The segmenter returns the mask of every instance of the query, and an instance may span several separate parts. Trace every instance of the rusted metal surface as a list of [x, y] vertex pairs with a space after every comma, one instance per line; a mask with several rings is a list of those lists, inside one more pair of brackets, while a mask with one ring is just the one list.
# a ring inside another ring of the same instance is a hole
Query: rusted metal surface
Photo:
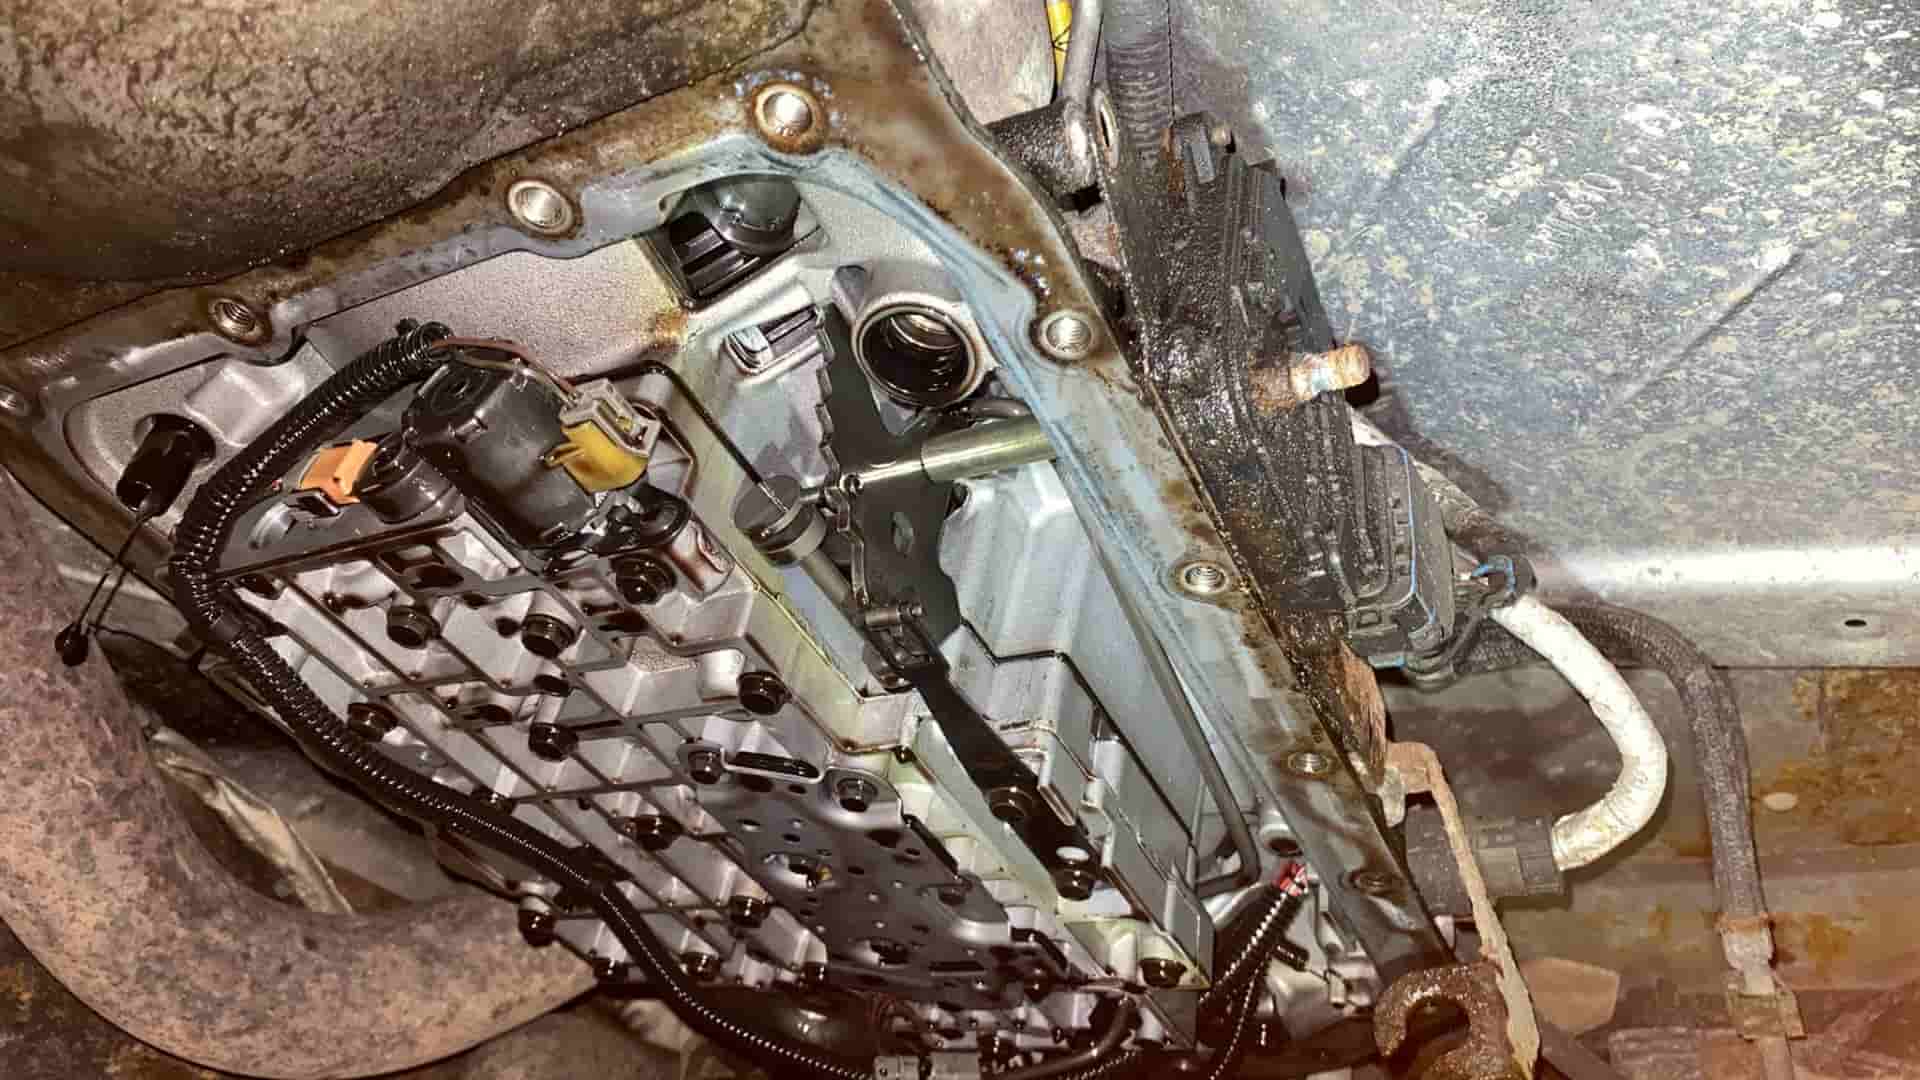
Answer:
[[1783, 796], [1791, 802], [1785, 813], [1832, 830], [1849, 846], [1877, 847], [1920, 842], [1920, 801], [1914, 764], [1920, 753], [1920, 669], [1852, 670], [1804, 673], [1795, 687], [1795, 700], [1804, 717], [1823, 731], [1822, 745], [1813, 753], [1781, 764], [1756, 778], [1755, 788], [1783, 806]]
[[792, 34], [804, 19], [805, 1], [597, 0], [557, 8], [495, 0], [252, 4], [242, 16], [219, 6], [128, 6], [111, 0], [7, 0], [0, 8], [10, 46], [0, 64], [0, 155], [8, 180], [0, 205], [0, 270], [104, 281], [163, 281], [223, 274], [313, 244], [418, 202], [476, 163], [711, 74]]
[[1254, 372], [1250, 385], [1254, 404], [1258, 409], [1269, 412], [1280, 412], [1294, 408], [1321, 393], [1349, 389], [1365, 383], [1372, 373], [1370, 352], [1361, 344], [1341, 344], [1327, 351], [1289, 357], [1284, 364]]
[[548, 1011], [588, 987], [588, 973], [570, 957], [528, 950], [517, 936], [511, 907], [481, 896], [377, 917], [321, 916], [265, 899], [236, 882], [196, 843], [147, 763], [137, 718], [101, 659], [71, 670], [56, 666], [50, 643], [69, 606], [50, 557], [29, 532], [17, 492], [7, 483], [0, 507], [0, 606], [10, 613], [0, 640], [0, 876], [0, 917], [79, 999], [150, 1045], [216, 1068], [267, 1076], [320, 1077], [392, 1071], [441, 1058]]
[[[1920, 750], [1911, 733], [1920, 675], [1907, 671], [1735, 671], [1729, 672], [1751, 749], [1756, 840], [1782, 979], [1806, 999], [1810, 992], [1898, 986], [1920, 968], [1920, 844], [1904, 841], [1908, 794], [1917, 791], [1909, 762]], [[1710, 842], [1683, 712], [1671, 686], [1655, 671], [1625, 673], [1672, 747], [1672, 794], [1648, 830], [1598, 872], [1581, 877], [1564, 905], [1511, 907], [1502, 916], [1520, 957], [1555, 956], [1621, 971], [1626, 994], [1665, 978], [1686, 992], [1722, 997], [1726, 963], [1717, 932], [1718, 909], [1709, 868]], [[1584, 703], [1550, 670], [1532, 669], [1475, 677], [1445, 692], [1420, 694], [1388, 688], [1396, 735], [1434, 745], [1470, 819], [1556, 815], [1602, 792], [1618, 761]]]
[[[1492, 987], [1501, 999], [1499, 1042], [1509, 1064], [1519, 1076], [1531, 1076], [1541, 1043], [1531, 998], [1487, 888], [1457, 803], [1434, 751], [1422, 743], [1393, 743], [1387, 750], [1388, 767], [1398, 775], [1408, 794], [1430, 793], [1438, 807], [1450, 846], [1471, 905], [1474, 925], [1481, 941], [1481, 963], [1474, 969], [1484, 977], [1490, 975]], [[1474, 1039], [1483, 1038], [1481, 1017], [1470, 1012], [1476, 1029]], [[1389, 994], [1402, 993], [1398, 982]]]
[[[1920, 982], [1913, 982], [1843, 1008], [1811, 1038], [1790, 1044], [1796, 1077], [1800, 1080], [1913, 1080], [1920, 1077]], [[1682, 1027], [1627, 1028], [1610, 1034], [1606, 1045], [1614, 1067], [1626, 1080], [1742, 1080], [1761, 1075], [1759, 1049], [1735, 1030], [1722, 1027]]]
[[1424, 1062], [1418, 1074], [1423, 1080], [1519, 1080], [1532, 1074], [1516, 1065], [1505, 1038], [1507, 1007], [1496, 987], [1499, 973], [1493, 964], [1482, 962], [1426, 969], [1405, 975], [1391, 986], [1374, 1013], [1375, 1039], [1383, 1055], [1394, 1055], [1406, 1045], [1418, 1013], [1438, 1007], [1453, 1007], [1465, 1014], [1469, 1027], [1465, 1041]]

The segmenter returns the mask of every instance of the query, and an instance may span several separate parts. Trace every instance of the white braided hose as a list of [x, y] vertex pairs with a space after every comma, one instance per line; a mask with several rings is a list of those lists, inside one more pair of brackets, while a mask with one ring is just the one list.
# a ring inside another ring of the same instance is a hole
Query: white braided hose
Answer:
[[1533, 596], [1528, 594], [1507, 607], [1493, 609], [1492, 619], [1544, 658], [1584, 697], [1621, 754], [1621, 771], [1608, 791], [1595, 803], [1557, 819], [1550, 837], [1556, 864], [1564, 870], [1590, 864], [1637, 833], [1654, 816], [1667, 784], [1668, 756], [1664, 740], [1640, 702], [1613, 665], [1566, 619]]

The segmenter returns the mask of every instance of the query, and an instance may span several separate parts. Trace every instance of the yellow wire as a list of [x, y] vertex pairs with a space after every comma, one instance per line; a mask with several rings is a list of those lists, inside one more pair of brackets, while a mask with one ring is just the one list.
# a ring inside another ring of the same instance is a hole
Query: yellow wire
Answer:
[[1070, 0], [1046, 0], [1045, 9], [1052, 46], [1057, 88], [1064, 75], [1064, 70], [1073, 14]]

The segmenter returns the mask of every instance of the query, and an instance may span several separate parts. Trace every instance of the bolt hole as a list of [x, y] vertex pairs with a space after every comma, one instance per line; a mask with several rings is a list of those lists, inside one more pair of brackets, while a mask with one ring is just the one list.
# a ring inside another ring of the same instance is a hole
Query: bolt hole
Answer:
[[1856, 630], [1867, 629], [1870, 625], [1870, 621], [1865, 618], [1856, 616], [1845, 619], [1842, 624], [1846, 629]]
[[1184, 565], [1178, 572], [1178, 580], [1181, 588], [1191, 594], [1199, 596], [1213, 596], [1225, 591], [1230, 581], [1230, 576], [1224, 568], [1214, 562], [1196, 561]]
[[789, 845], [798, 845], [802, 842], [800, 836], [794, 833], [786, 833], [782, 835], [782, 840]]
[[245, 302], [232, 298], [223, 297], [213, 300], [208, 307], [208, 315], [217, 332], [230, 339], [244, 342], [258, 339], [265, 327], [264, 318]]
[[1327, 754], [1313, 750], [1300, 750], [1287, 756], [1286, 765], [1289, 770], [1300, 775], [1312, 777], [1324, 776], [1331, 772], [1333, 767], [1333, 759]]
[[1074, 311], [1057, 311], [1045, 317], [1040, 323], [1039, 336], [1041, 347], [1049, 356], [1062, 360], [1076, 360], [1085, 358], [1091, 350], [1094, 334], [1092, 324], [1084, 315]]
[[566, 197], [545, 182], [534, 180], [522, 180], [509, 187], [507, 199], [509, 210], [520, 223], [531, 230], [546, 234], [564, 233], [573, 225], [574, 211]]
[[795, 87], [777, 86], [764, 91], [757, 103], [757, 118], [761, 128], [770, 134], [789, 139], [801, 137], [815, 124], [815, 111], [809, 95]]

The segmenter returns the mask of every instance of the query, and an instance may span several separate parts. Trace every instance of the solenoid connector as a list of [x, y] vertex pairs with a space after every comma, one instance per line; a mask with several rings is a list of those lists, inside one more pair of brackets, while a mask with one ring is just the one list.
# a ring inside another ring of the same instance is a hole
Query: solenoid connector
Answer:
[[608, 380], [599, 380], [577, 387], [574, 402], [560, 412], [559, 418], [566, 440], [547, 454], [548, 465], [563, 468], [583, 490], [595, 493], [621, 489], [632, 485], [644, 475], [661, 426], [657, 420], [641, 416]]

